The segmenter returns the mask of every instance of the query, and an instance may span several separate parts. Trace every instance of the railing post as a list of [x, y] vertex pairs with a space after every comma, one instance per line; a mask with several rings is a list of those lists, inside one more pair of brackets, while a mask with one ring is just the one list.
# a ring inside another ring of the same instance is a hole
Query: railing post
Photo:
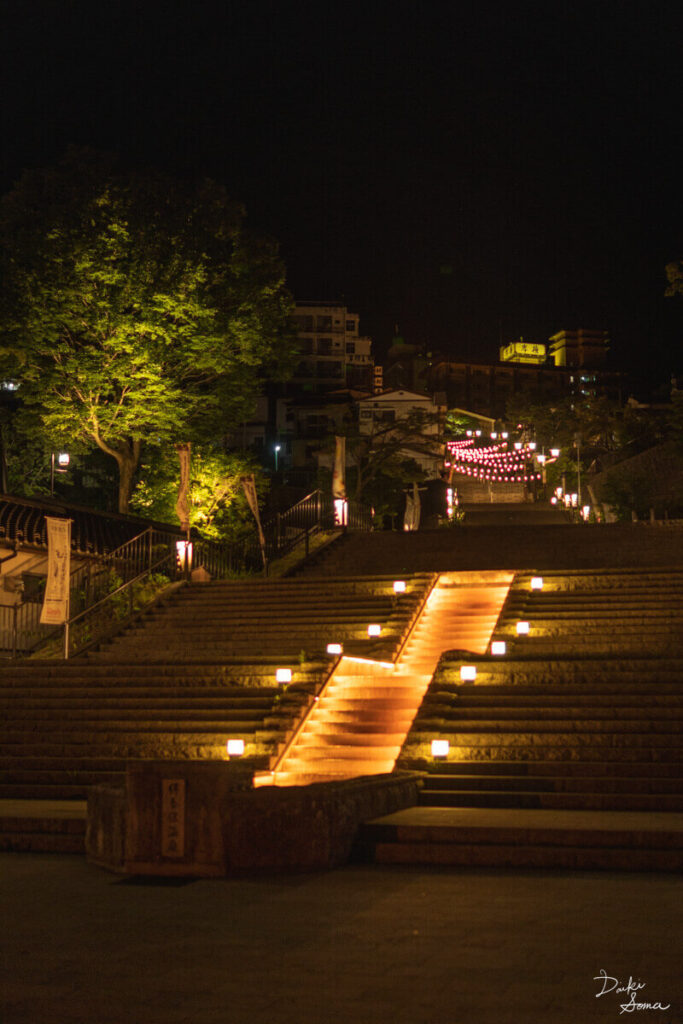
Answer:
[[18, 604], [13, 605], [13, 625], [12, 648], [12, 659], [16, 659], [17, 645], [17, 628]]
[[63, 654], [64, 660], [68, 660], [69, 656], [69, 620], [67, 619], [64, 625], [64, 649]]

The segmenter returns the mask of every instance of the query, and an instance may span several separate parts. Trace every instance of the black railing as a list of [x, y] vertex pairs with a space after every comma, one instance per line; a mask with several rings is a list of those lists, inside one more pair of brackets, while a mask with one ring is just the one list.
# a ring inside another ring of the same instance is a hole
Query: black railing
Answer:
[[[24, 546], [47, 549], [47, 532], [46, 515], [71, 520], [71, 547], [73, 552], [91, 555], [103, 555], [123, 545], [151, 524], [141, 518], [113, 513], [103, 513], [55, 499], [30, 499], [0, 494], [0, 540], [19, 543]], [[180, 528], [169, 527], [168, 531], [183, 537]], [[154, 527], [163, 531], [163, 524], [154, 523]]]
[[[108, 554], [89, 561], [73, 570], [69, 582], [69, 609], [70, 619], [80, 616], [85, 611], [144, 573], [151, 573], [162, 561], [169, 572], [169, 582], [184, 571], [176, 547], [178, 535], [171, 532], [160, 531], [150, 527]], [[64, 626], [42, 625], [40, 621], [42, 606], [42, 594], [38, 593], [35, 599], [11, 606], [0, 606], [0, 648], [12, 656], [25, 655], [38, 649], [64, 631]]]
[[122, 609], [127, 611], [123, 618], [131, 617], [135, 609], [137, 587], [157, 572], [170, 582], [188, 576], [191, 569], [205, 568], [213, 579], [227, 579], [233, 576], [267, 573], [271, 563], [303, 543], [307, 554], [310, 540], [319, 532], [336, 528], [372, 530], [372, 510], [352, 500], [346, 503], [346, 523], [343, 528], [336, 520], [333, 499], [317, 489], [287, 510], [272, 517], [263, 524], [263, 544], [255, 528], [229, 545], [192, 536], [192, 551], [185, 553], [184, 544], [178, 532], [150, 527], [109, 553], [90, 560], [71, 572], [69, 588], [69, 623], [57, 626], [41, 624], [42, 594], [37, 593], [35, 599], [8, 606], [0, 605], [0, 650], [10, 657], [26, 656], [49, 644], [52, 648], [61, 634], [65, 656], [105, 635], [112, 624], [120, 629]]
[[[201, 540], [194, 541], [193, 567], [204, 566], [213, 578], [226, 578], [232, 575], [251, 574], [266, 571], [274, 560], [283, 556], [300, 544], [307, 544], [316, 533], [342, 526], [336, 521], [334, 500], [317, 489], [283, 513], [278, 513], [263, 523], [263, 546], [256, 530], [249, 531], [230, 545], [219, 545], [214, 542]], [[354, 501], [347, 501], [346, 506], [346, 528], [355, 531], [369, 531], [373, 529], [371, 508]]]

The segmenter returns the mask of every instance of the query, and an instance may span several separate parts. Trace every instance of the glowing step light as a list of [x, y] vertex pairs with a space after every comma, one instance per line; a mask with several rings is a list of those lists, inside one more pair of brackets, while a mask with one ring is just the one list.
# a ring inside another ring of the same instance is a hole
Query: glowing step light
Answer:
[[531, 578], [531, 582], [530, 585], [532, 590], [543, 590], [543, 578], [537, 576]]
[[341, 655], [343, 652], [343, 645], [339, 643], [328, 643], [326, 649], [327, 654], [332, 655]]
[[477, 675], [477, 670], [475, 666], [471, 665], [463, 665], [460, 669], [460, 679], [464, 682], [471, 682], [475, 680]]
[[228, 739], [227, 744], [227, 753], [228, 757], [238, 757], [243, 755], [245, 750], [245, 741], [242, 739]]
[[491, 654], [496, 656], [505, 655], [506, 653], [506, 641], [491, 641]]
[[450, 745], [448, 740], [438, 740], [436, 739], [431, 741], [431, 749], [432, 757], [437, 758], [444, 758], [448, 756]]
[[367, 632], [369, 637], [375, 637], [381, 635], [381, 626], [378, 624], [369, 624], [367, 628]]
[[529, 634], [529, 621], [518, 621], [516, 624], [516, 631], [517, 635], [525, 635]]
[[394, 593], [402, 593], [406, 591], [406, 585], [405, 581], [398, 580], [393, 582], [393, 589]]
[[292, 670], [288, 668], [277, 668], [276, 671], [276, 683], [287, 683], [291, 682], [292, 676]]

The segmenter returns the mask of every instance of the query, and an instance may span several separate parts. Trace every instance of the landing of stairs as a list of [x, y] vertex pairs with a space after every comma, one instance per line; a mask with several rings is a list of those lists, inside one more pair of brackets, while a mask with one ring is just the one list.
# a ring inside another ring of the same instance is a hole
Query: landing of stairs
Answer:
[[661, 813], [519, 810], [416, 806], [370, 821], [362, 828], [358, 845], [358, 857], [377, 863], [491, 867], [511, 867], [664, 871], [677, 872], [683, 870], [683, 814]]

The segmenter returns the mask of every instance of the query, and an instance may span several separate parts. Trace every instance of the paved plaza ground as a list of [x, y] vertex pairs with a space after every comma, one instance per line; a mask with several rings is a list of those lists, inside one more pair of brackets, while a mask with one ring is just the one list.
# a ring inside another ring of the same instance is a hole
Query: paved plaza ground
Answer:
[[[90, 866], [79, 856], [0, 854], [2, 974], [1, 1024], [380, 1024], [589, 1024], [630, 1019], [667, 1024], [683, 1022], [682, 881], [675, 875], [490, 869], [436, 870], [350, 866], [334, 872], [243, 879], [168, 883], [122, 879]], [[593, 980], [602, 972], [622, 985], [641, 982], [634, 1002], [670, 1004], [669, 1010], [620, 1008], [633, 1003], [630, 993], [596, 995], [616, 983]]]

